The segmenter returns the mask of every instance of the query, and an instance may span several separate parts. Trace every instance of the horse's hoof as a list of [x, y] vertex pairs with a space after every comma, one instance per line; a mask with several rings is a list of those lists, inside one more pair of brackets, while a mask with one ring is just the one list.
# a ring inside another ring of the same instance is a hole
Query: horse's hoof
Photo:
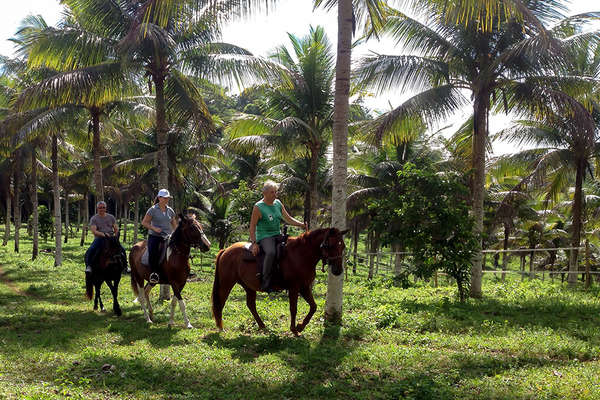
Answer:
[[122, 311], [119, 309], [115, 310], [114, 311], [114, 312], [116, 316], [120, 316], [122, 315]]
[[189, 323], [186, 325], [186, 329], [193, 329], [193, 327], [191, 323]]
[[300, 324], [299, 323], [296, 327], [296, 331], [299, 333], [301, 333], [304, 329], [304, 325]]
[[153, 324], [153, 321], [151, 319], [147, 319], [146, 323], [147, 322], [149, 324]]

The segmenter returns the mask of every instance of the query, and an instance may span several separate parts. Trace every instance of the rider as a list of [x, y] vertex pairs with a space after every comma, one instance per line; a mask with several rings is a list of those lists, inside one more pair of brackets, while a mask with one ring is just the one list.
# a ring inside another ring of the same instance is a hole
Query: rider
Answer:
[[280, 232], [280, 221], [282, 217], [289, 224], [306, 229], [306, 224], [295, 219], [289, 215], [281, 201], [276, 198], [278, 186], [275, 182], [269, 180], [265, 182], [262, 190], [263, 198], [254, 205], [252, 212], [250, 223], [250, 239], [252, 243], [251, 250], [254, 256], [258, 255], [260, 249], [262, 249], [264, 256], [262, 272], [261, 290], [266, 291], [270, 290], [272, 271], [276, 256], [276, 239]]
[[148, 240], [148, 251], [151, 273], [149, 279], [150, 283], [155, 284], [159, 282], [158, 265], [160, 255], [159, 250], [160, 243], [172, 233], [176, 229], [177, 225], [176, 215], [173, 209], [167, 205], [171, 197], [168, 189], [160, 189], [157, 195], [154, 205], [148, 209], [142, 221], [142, 225], [147, 228], [149, 233]]
[[[118, 232], [118, 228], [115, 217], [113, 215], [106, 212], [107, 206], [106, 202], [100, 201], [96, 204], [97, 212], [90, 220], [89, 226], [91, 231], [94, 236], [94, 240], [88, 249], [85, 254], [85, 264], [86, 266], [85, 273], [88, 274], [92, 273], [91, 261], [95, 259], [103, 241], [102, 239], [108, 236], [116, 236]], [[121, 256], [124, 256], [125, 252], [123, 248]]]

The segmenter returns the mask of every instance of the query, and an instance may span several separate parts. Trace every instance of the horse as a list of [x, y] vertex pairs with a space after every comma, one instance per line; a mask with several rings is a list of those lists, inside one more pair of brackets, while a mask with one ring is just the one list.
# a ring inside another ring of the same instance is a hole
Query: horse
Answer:
[[[189, 329], [193, 328], [188, 319], [181, 293], [187, 281], [190, 271], [189, 259], [191, 247], [198, 246], [203, 253], [210, 249], [210, 243], [204, 234], [201, 226], [195, 218], [179, 214], [180, 222], [168, 241], [166, 259], [159, 265], [159, 284], [169, 284], [173, 290], [174, 296], [171, 303], [169, 326], [174, 326], [174, 313], [177, 300], [184, 318], [185, 326]], [[149, 276], [151, 272], [150, 267], [141, 263], [142, 256], [147, 246], [148, 241], [144, 240], [135, 244], [130, 251], [129, 257], [131, 272], [131, 286], [140, 304], [147, 322], [153, 324], [153, 310], [149, 298], [149, 292], [156, 284], [147, 283], [144, 287], [144, 282], [149, 280]]]
[[101, 311], [105, 311], [100, 294], [100, 289], [103, 282], [106, 282], [113, 296], [113, 311], [118, 316], [123, 315], [118, 302], [118, 287], [123, 269], [127, 269], [127, 261], [121, 255], [121, 246], [117, 237], [113, 236], [107, 236], [103, 241], [91, 274], [86, 274], [86, 296], [91, 301], [95, 286], [94, 310], [98, 309], [99, 304]]
[[[291, 332], [296, 336], [300, 334], [309, 322], [315, 312], [317, 307], [312, 294], [312, 283], [316, 276], [316, 266], [319, 261], [323, 260], [323, 271], [326, 264], [330, 265], [332, 273], [337, 276], [341, 274], [343, 270], [342, 261], [345, 247], [343, 236], [348, 230], [341, 231], [336, 228], [324, 228], [302, 234], [298, 237], [289, 237], [285, 250], [285, 254], [279, 261], [279, 272], [275, 274], [273, 286], [275, 290], [288, 289], [291, 320], [290, 327]], [[260, 280], [257, 274], [257, 262], [248, 257], [247, 242], [237, 242], [218, 253], [216, 259], [215, 274], [212, 293], [212, 311], [218, 331], [223, 331], [222, 312], [226, 301], [232, 288], [236, 283], [241, 285], [246, 291], [246, 304], [261, 330], [266, 328], [256, 309], [256, 292], [260, 290]], [[310, 308], [302, 323], [296, 324], [297, 303], [299, 294], [305, 299]]]

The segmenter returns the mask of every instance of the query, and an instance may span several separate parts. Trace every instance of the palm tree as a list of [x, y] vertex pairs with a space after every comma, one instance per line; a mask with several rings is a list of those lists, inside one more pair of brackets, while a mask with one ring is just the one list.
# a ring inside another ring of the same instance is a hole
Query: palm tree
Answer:
[[232, 140], [228, 146], [249, 144], [253, 147], [267, 150], [271, 158], [276, 158], [287, 163], [299, 153], [307, 165], [307, 205], [309, 227], [313, 229], [317, 227], [317, 210], [319, 206], [318, 172], [330, 139], [332, 125], [334, 65], [331, 45], [322, 27], [311, 28], [308, 35], [302, 38], [288, 34], [293, 50], [293, 54], [283, 45], [278, 47], [270, 57], [285, 67], [289, 75], [286, 79], [264, 88], [266, 103], [262, 115], [244, 115], [233, 122], [228, 129], [229, 136]]
[[[476, 14], [464, 13], [469, 17], [461, 22], [447, 18], [438, 4], [448, 2], [431, 0], [422, 2], [412, 2], [413, 6], [427, 22], [423, 22], [398, 11], [385, 24], [382, 31], [390, 36], [408, 52], [415, 51], [420, 55], [374, 55], [363, 59], [356, 76], [363, 82], [379, 90], [394, 88], [401, 90], [418, 90], [418, 94], [388, 114], [383, 126], [389, 126], [404, 118], [413, 118], [416, 114], [431, 123], [443, 120], [468, 102], [461, 91], [467, 90], [471, 92], [473, 112], [471, 203], [475, 220], [475, 232], [481, 234], [483, 227], [483, 208], [485, 173], [485, 153], [488, 140], [488, 116], [493, 107], [509, 111], [519, 103], [509, 101], [518, 99], [512, 95], [519, 92], [531, 94], [533, 89], [540, 93], [549, 81], [566, 81], [572, 78], [552, 77], [551, 69], [569, 62], [564, 56], [566, 47], [582, 44], [581, 36], [571, 37], [559, 42], [545, 26], [562, 18], [562, 8], [553, 8], [555, 0], [537, 1], [523, 1], [519, 13], [527, 17], [519, 18], [515, 13], [514, 2], [497, 0], [489, 10], [479, 9]], [[478, 253], [473, 261], [471, 289], [471, 297], [481, 297], [481, 268], [482, 254]], [[547, 90], [544, 97], [553, 103], [560, 102], [561, 93]], [[593, 15], [580, 15], [583, 20]]]

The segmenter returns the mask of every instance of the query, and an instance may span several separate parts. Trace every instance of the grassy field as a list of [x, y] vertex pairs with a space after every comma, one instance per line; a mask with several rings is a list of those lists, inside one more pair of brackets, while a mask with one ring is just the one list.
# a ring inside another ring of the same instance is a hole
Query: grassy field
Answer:
[[[192, 268], [198, 275], [183, 291], [193, 330], [184, 330], [181, 314], [177, 308], [175, 329], [167, 328], [168, 305], [155, 305], [156, 323], [148, 327], [138, 304], [134, 304], [128, 276], [122, 278], [119, 297], [124, 313], [122, 317], [92, 311], [92, 304], [84, 297], [83, 251], [76, 240], [65, 246], [64, 265], [55, 269], [51, 254], [44, 253], [34, 262], [29, 261], [31, 245], [25, 236], [20, 255], [13, 254], [11, 243], [0, 251], [0, 398], [12, 399], [53, 399], [57, 398], [120, 399], [424, 399], [600, 399], [600, 306], [597, 288], [570, 290], [556, 282], [535, 280], [522, 282], [515, 276], [502, 283], [485, 280], [483, 300], [456, 303], [454, 286], [443, 283], [437, 289], [423, 283], [408, 289], [395, 288], [386, 278], [366, 283], [364, 277], [349, 277], [345, 284], [344, 321], [343, 327], [325, 327], [321, 317], [325, 299], [326, 277], [319, 269], [314, 289], [319, 309], [300, 339], [288, 333], [289, 315], [286, 294], [258, 295], [258, 309], [271, 332], [259, 332], [245, 304], [243, 290], [235, 288], [224, 310], [225, 333], [217, 333], [210, 312], [210, 293], [212, 282], [212, 256], [195, 257]], [[103, 291], [107, 311], [112, 309], [112, 301], [105, 285]], [[299, 314], [302, 318], [308, 307], [300, 300]]]

